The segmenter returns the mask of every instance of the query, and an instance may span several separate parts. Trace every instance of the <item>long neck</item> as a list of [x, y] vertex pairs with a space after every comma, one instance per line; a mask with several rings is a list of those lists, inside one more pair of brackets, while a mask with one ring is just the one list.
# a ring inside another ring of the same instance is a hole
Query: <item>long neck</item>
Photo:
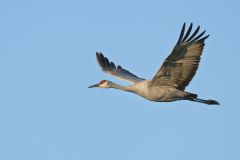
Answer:
[[123, 86], [118, 84], [112, 83], [110, 88], [113, 88], [122, 90], [130, 92], [134, 92], [132, 87], [130, 86]]

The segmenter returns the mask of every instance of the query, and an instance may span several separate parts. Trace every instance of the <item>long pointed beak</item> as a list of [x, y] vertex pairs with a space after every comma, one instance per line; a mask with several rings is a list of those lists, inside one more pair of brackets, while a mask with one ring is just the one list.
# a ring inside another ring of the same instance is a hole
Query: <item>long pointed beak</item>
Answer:
[[99, 83], [92, 85], [87, 88], [92, 88], [100, 86], [99, 85]]

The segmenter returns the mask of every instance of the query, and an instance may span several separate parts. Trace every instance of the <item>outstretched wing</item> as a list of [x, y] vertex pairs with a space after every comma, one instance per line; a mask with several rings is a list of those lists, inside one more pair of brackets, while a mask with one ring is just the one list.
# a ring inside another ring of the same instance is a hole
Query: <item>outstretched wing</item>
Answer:
[[112, 62], [109, 61], [108, 58], [104, 57], [104, 55], [100, 52], [99, 54], [97, 51], [96, 55], [97, 59], [99, 65], [103, 71], [104, 72], [116, 77], [122, 80], [124, 80], [128, 81], [132, 83], [134, 83], [145, 80], [146, 79], [140, 78], [138, 77], [127, 70], [123, 68], [119, 65], [117, 66]]
[[205, 31], [202, 32], [198, 35], [197, 35], [199, 31], [200, 27], [199, 25], [196, 30], [191, 34], [193, 24], [191, 23], [185, 34], [185, 23], [184, 23], [178, 40], [171, 54], [167, 57], [159, 70], [150, 83], [151, 86], [172, 86], [177, 88], [181, 90], [184, 90], [185, 88], [190, 82], [194, 76], [198, 68], [200, 60], [201, 55], [205, 44], [204, 45], [204, 40], [208, 38], [209, 36], [210, 35], [204, 36]]

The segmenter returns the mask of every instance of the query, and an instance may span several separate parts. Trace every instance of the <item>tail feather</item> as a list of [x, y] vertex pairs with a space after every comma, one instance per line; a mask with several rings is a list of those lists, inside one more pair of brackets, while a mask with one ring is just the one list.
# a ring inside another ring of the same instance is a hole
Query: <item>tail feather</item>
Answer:
[[202, 103], [210, 105], [220, 105], [220, 103], [215, 100], [208, 99], [208, 100], [201, 99], [197, 98], [191, 98], [193, 99], [188, 99], [188, 100]]

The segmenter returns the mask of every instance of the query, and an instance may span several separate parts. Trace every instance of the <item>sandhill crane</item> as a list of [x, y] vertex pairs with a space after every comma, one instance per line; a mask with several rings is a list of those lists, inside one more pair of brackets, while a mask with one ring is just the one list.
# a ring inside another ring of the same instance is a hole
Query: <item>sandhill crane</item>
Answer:
[[192, 22], [185, 33], [185, 28], [186, 24], [184, 23], [178, 40], [171, 53], [165, 60], [160, 68], [154, 77], [150, 80], [146, 80], [135, 75], [123, 68], [119, 65], [117, 66], [112, 62], [111, 62], [100, 52], [96, 52], [97, 61], [99, 65], [104, 72], [121, 79], [134, 83], [129, 86], [124, 86], [111, 82], [107, 80], [103, 80], [96, 84], [88, 87], [91, 88], [95, 87], [106, 88], [113, 88], [135, 93], [149, 100], [159, 102], [168, 102], [180, 100], [188, 100], [203, 103], [210, 105], [220, 105], [217, 101], [210, 99], [206, 100], [198, 98], [199, 95], [184, 91], [186, 86], [188, 85], [194, 76], [198, 68], [201, 54], [202, 54], [205, 43], [204, 42], [210, 35], [202, 36], [205, 34], [205, 30], [199, 34], [200, 26], [197, 27], [195, 31], [191, 33], [193, 25]]

